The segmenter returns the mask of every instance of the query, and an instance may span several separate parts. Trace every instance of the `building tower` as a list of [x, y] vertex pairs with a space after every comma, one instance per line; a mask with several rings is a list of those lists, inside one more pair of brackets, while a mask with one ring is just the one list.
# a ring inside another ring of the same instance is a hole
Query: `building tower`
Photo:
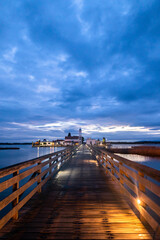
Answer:
[[82, 144], [82, 131], [80, 127], [79, 132], [79, 144]]

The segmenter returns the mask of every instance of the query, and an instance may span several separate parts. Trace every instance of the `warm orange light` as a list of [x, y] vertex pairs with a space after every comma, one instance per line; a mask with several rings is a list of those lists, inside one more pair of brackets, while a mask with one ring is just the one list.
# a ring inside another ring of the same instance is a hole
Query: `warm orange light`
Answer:
[[139, 199], [137, 199], [137, 203], [140, 205], [141, 204], [141, 200]]

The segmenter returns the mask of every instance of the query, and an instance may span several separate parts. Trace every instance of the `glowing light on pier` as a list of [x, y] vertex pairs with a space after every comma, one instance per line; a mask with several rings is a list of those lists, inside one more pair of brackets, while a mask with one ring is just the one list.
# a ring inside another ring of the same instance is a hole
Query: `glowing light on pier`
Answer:
[[141, 200], [139, 199], [137, 199], [138, 206], [139, 205], [141, 204]]

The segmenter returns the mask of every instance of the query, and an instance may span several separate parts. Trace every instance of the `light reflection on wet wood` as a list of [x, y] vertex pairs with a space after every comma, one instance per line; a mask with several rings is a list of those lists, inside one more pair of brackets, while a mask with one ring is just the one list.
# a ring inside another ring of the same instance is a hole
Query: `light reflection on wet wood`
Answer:
[[92, 160], [90, 154], [85, 147], [82, 147], [76, 156], [70, 162], [65, 165], [55, 178], [50, 181], [39, 196], [36, 196], [28, 202], [28, 204], [21, 210], [19, 220], [14, 223], [11, 222], [2, 229], [0, 234], [0, 238], [5, 239], [120, 239], [153, 239], [145, 227], [140, 221], [129, 207], [123, 198], [119, 190], [112, 181], [110, 177], [105, 175], [103, 171], [95, 164], [95, 160]]

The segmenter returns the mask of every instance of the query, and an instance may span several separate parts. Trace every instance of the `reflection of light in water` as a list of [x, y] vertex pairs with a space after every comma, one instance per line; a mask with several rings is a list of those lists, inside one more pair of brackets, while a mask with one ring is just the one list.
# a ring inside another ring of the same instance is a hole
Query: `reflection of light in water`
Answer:
[[55, 148], [54, 147], [50, 147], [50, 153], [51, 153], [55, 152]]
[[116, 153], [115, 155], [118, 155], [125, 158], [135, 162], [138, 162], [144, 165], [148, 166], [152, 168], [154, 168], [158, 170], [160, 170], [160, 157], [145, 156], [136, 154], [120, 154]]
[[37, 147], [37, 157], [39, 157], [39, 147]]

